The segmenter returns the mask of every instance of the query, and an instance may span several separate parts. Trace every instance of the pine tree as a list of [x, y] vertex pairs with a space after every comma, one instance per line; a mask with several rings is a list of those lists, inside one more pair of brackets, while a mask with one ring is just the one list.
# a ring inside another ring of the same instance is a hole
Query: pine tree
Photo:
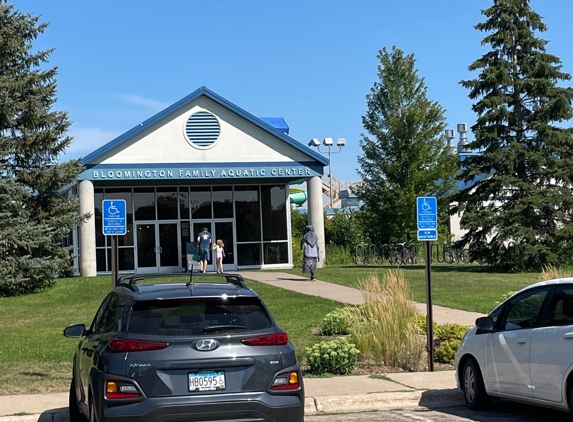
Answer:
[[[365, 219], [364, 226], [372, 242], [380, 244], [392, 241], [416, 240], [416, 197], [430, 195], [439, 197], [439, 209], [443, 210], [441, 214], [447, 220], [448, 204], [447, 193], [451, 192], [453, 177], [456, 170], [456, 157], [448, 154], [443, 136], [445, 126], [444, 109], [436, 102], [427, 99], [427, 88], [423, 79], [418, 76], [413, 55], [405, 55], [401, 50], [394, 47], [390, 53], [385, 48], [378, 53], [378, 72], [379, 82], [375, 82], [367, 98], [368, 113], [362, 118], [363, 126], [370, 136], [363, 134], [360, 143], [364, 155], [358, 157], [359, 171], [363, 184], [356, 190], [356, 195], [363, 203], [361, 216]], [[441, 224], [441, 229], [446, 229], [447, 224]]]
[[0, 255], [0, 296], [34, 291], [51, 285], [58, 275], [69, 274], [70, 260], [69, 250], [61, 246], [62, 239], [83, 220], [84, 216], [80, 216], [77, 201], [62, 192], [64, 187], [74, 183], [82, 168], [78, 159], [59, 164], [58, 158], [70, 144], [71, 138], [65, 134], [70, 124], [66, 112], [50, 110], [56, 101], [56, 68], [48, 68], [47, 63], [51, 50], [34, 52], [32, 42], [46, 29], [47, 24], [39, 22], [38, 17], [19, 12], [4, 0], [0, 0], [0, 216]]
[[479, 153], [462, 161], [461, 178], [467, 185], [455, 198], [459, 205], [451, 209], [453, 213], [462, 212], [461, 227], [468, 230], [459, 245], [469, 247], [470, 256], [477, 261], [515, 270], [536, 269], [548, 264], [560, 265], [571, 261], [571, 248], [573, 240], [573, 144], [572, 129], [558, 125], [573, 117], [571, 104], [573, 89], [556, 86], [558, 82], [569, 80], [571, 76], [562, 72], [560, 59], [546, 52], [547, 41], [538, 38], [536, 34], [547, 30], [539, 15], [532, 10], [528, 0], [494, 0], [493, 6], [482, 11], [486, 21], [475, 26], [477, 30], [487, 32], [482, 44], [492, 48], [468, 68], [472, 71], [479, 71], [477, 78], [460, 82], [469, 90], [469, 98], [476, 101], [472, 108], [477, 115], [477, 122], [472, 128], [475, 138], [470, 147]]

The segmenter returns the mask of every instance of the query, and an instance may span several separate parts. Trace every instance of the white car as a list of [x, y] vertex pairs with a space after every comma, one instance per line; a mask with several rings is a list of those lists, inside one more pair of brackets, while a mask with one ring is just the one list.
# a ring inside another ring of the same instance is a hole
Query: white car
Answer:
[[463, 391], [467, 407], [471, 409], [484, 408], [489, 402], [490, 396], [558, 409], [573, 412], [573, 326], [573, 278], [563, 278], [536, 283], [517, 292], [503, 302], [486, 317], [477, 318], [476, 326], [467, 331], [455, 356], [456, 378], [459, 388]]

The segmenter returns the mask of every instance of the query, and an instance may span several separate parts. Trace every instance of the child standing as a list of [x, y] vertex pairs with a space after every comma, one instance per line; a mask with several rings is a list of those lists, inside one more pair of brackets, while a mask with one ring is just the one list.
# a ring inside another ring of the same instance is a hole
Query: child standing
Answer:
[[213, 245], [213, 250], [216, 251], [216, 265], [217, 273], [223, 273], [223, 259], [225, 256], [224, 249], [224, 245], [221, 239], [218, 239], [215, 245]]

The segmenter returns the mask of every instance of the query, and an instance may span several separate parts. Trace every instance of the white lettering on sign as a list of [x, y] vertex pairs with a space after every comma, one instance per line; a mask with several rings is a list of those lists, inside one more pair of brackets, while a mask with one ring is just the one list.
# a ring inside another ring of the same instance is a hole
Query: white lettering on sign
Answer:
[[236, 178], [265, 177], [269, 170], [271, 176], [277, 177], [290, 176], [311, 176], [311, 169], [303, 167], [286, 168], [244, 168], [212, 169], [189, 169], [167, 170], [163, 169], [159, 170], [91, 170], [92, 180], [113, 179], [117, 180], [128, 179], [171, 179], [196, 178], [200, 179], [213, 178]]

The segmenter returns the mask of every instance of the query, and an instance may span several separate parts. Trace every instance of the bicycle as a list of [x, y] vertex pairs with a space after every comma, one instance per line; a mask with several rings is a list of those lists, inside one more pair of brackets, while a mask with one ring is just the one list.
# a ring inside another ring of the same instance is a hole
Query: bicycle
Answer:
[[462, 263], [468, 263], [471, 261], [469, 255], [468, 251], [465, 249], [460, 249], [457, 253], [457, 254], [459, 258]]
[[391, 244], [390, 246], [389, 244], [390, 250], [390, 252], [388, 258], [388, 262], [393, 265], [398, 264], [402, 262], [401, 251], [398, 250], [398, 246], [395, 244]]
[[447, 263], [457, 263], [458, 261], [456, 250], [449, 245], [447, 245], [444, 241], [443, 252], [443, 261]]
[[401, 248], [400, 260], [403, 265], [413, 265], [414, 263], [414, 259], [413, 255], [409, 249], [406, 245], [406, 242], [401, 242], [403, 243], [398, 243], [398, 244]]

